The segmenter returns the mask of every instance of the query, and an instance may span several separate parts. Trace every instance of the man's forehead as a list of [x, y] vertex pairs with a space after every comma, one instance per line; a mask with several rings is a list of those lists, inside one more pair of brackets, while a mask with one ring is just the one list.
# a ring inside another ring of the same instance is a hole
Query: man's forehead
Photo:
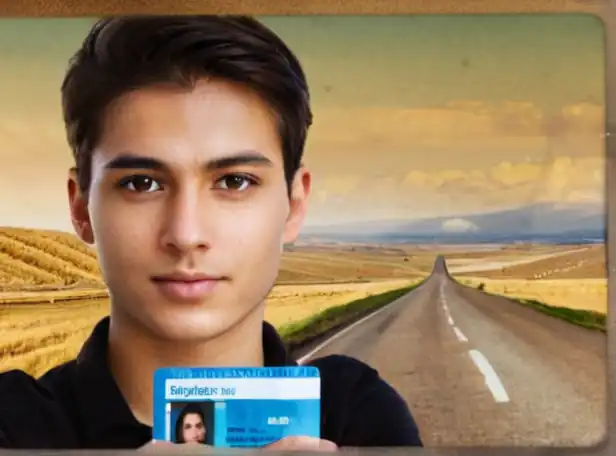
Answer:
[[[249, 118], [254, 122], [276, 124], [276, 116], [270, 105], [258, 94], [250, 89], [231, 82], [215, 80], [200, 80], [193, 86], [188, 87], [173, 85], [153, 85], [136, 89], [121, 95], [111, 103], [107, 111], [106, 121], [111, 127], [120, 126], [128, 121], [135, 126], [147, 127], [157, 123], [168, 124], [170, 120], [177, 125], [191, 124], [206, 119], [214, 125], [232, 119], [243, 118], [244, 126]], [[208, 125], [199, 125], [199, 129], [207, 129]], [[235, 126], [241, 128], [243, 124]]]
[[[282, 159], [281, 143], [275, 119], [259, 108], [253, 109], [241, 103], [246, 108], [242, 114], [240, 106], [234, 116], [233, 109], [225, 113], [225, 106], [202, 106], [188, 112], [183, 111], [181, 106], [175, 110], [151, 109], [146, 104], [138, 107], [130, 103], [130, 98], [116, 102], [107, 113], [104, 123], [100, 143], [95, 153], [98, 157], [95, 162], [100, 166], [114, 159], [119, 155], [130, 155], [150, 157], [162, 162], [182, 164], [192, 163], [200, 165], [206, 162], [234, 156], [245, 156], [247, 151], [252, 151], [250, 155], [262, 154], [273, 163], [280, 163]], [[200, 111], [209, 113], [204, 116], [200, 115]], [[137, 100], [137, 95], [133, 94], [132, 99]]]

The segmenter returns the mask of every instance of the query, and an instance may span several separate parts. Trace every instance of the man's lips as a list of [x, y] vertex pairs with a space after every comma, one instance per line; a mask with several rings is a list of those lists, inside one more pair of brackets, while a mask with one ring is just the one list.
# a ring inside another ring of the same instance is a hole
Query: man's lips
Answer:
[[211, 294], [220, 283], [228, 279], [223, 276], [215, 276], [197, 273], [189, 273], [179, 272], [172, 274], [152, 277], [152, 281], [163, 295], [171, 301], [186, 301], [190, 302], [199, 301]]
[[151, 280], [158, 281], [167, 281], [190, 282], [208, 280], [224, 280], [226, 277], [219, 275], [212, 275], [198, 272], [184, 271], [177, 271], [169, 274], [153, 276]]

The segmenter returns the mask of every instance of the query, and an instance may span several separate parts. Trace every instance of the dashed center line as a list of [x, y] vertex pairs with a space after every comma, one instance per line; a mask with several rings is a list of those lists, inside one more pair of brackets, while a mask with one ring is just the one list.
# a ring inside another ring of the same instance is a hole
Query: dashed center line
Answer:
[[453, 329], [453, 330], [457, 337], [459, 341], [464, 342], [468, 342], [468, 340], [459, 328], [454, 326]]
[[[471, 348], [468, 352], [471, 359], [478, 369], [484, 378], [485, 384], [488, 389], [497, 403], [506, 403], [510, 401], [509, 397], [499, 377], [485, 356], [479, 351]], [[452, 317], [447, 304], [443, 286], [441, 286], [440, 291], [442, 307], [447, 318], [448, 323], [452, 328], [454, 333], [459, 341], [465, 343], [469, 340], [456, 325]]]
[[485, 378], [485, 384], [491, 393], [497, 403], [505, 403], [510, 401], [509, 397], [503, 385], [495, 371], [485, 356], [477, 350], [469, 350], [469, 354], [474, 363]]

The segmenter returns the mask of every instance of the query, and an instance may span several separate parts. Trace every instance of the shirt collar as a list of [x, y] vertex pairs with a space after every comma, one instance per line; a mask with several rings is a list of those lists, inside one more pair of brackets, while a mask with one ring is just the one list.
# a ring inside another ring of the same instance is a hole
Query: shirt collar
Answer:
[[[127, 442], [140, 436], [144, 443], [151, 439], [151, 428], [140, 423], [136, 420], [113, 378], [107, 362], [108, 347], [109, 317], [105, 317], [95, 327], [90, 336], [86, 341], [76, 359], [76, 373], [74, 386], [81, 423], [85, 436], [86, 442], [99, 443], [109, 436], [113, 435], [114, 440], [126, 435]], [[267, 322], [263, 322], [263, 336], [264, 362], [265, 366], [282, 366], [297, 365], [296, 361], [289, 355], [284, 343], [274, 327]]]

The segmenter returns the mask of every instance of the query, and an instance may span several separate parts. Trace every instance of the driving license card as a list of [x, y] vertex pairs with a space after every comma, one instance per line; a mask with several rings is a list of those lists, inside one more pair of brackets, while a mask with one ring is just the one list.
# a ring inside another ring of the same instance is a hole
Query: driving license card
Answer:
[[154, 377], [154, 410], [153, 439], [181, 443], [199, 443], [220, 447], [260, 447], [274, 442], [286, 436], [303, 436], [320, 437], [320, 377], [318, 369], [312, 366], [292, 366], [288, 367], [239, 368], [164, 368], [156, 371]]

